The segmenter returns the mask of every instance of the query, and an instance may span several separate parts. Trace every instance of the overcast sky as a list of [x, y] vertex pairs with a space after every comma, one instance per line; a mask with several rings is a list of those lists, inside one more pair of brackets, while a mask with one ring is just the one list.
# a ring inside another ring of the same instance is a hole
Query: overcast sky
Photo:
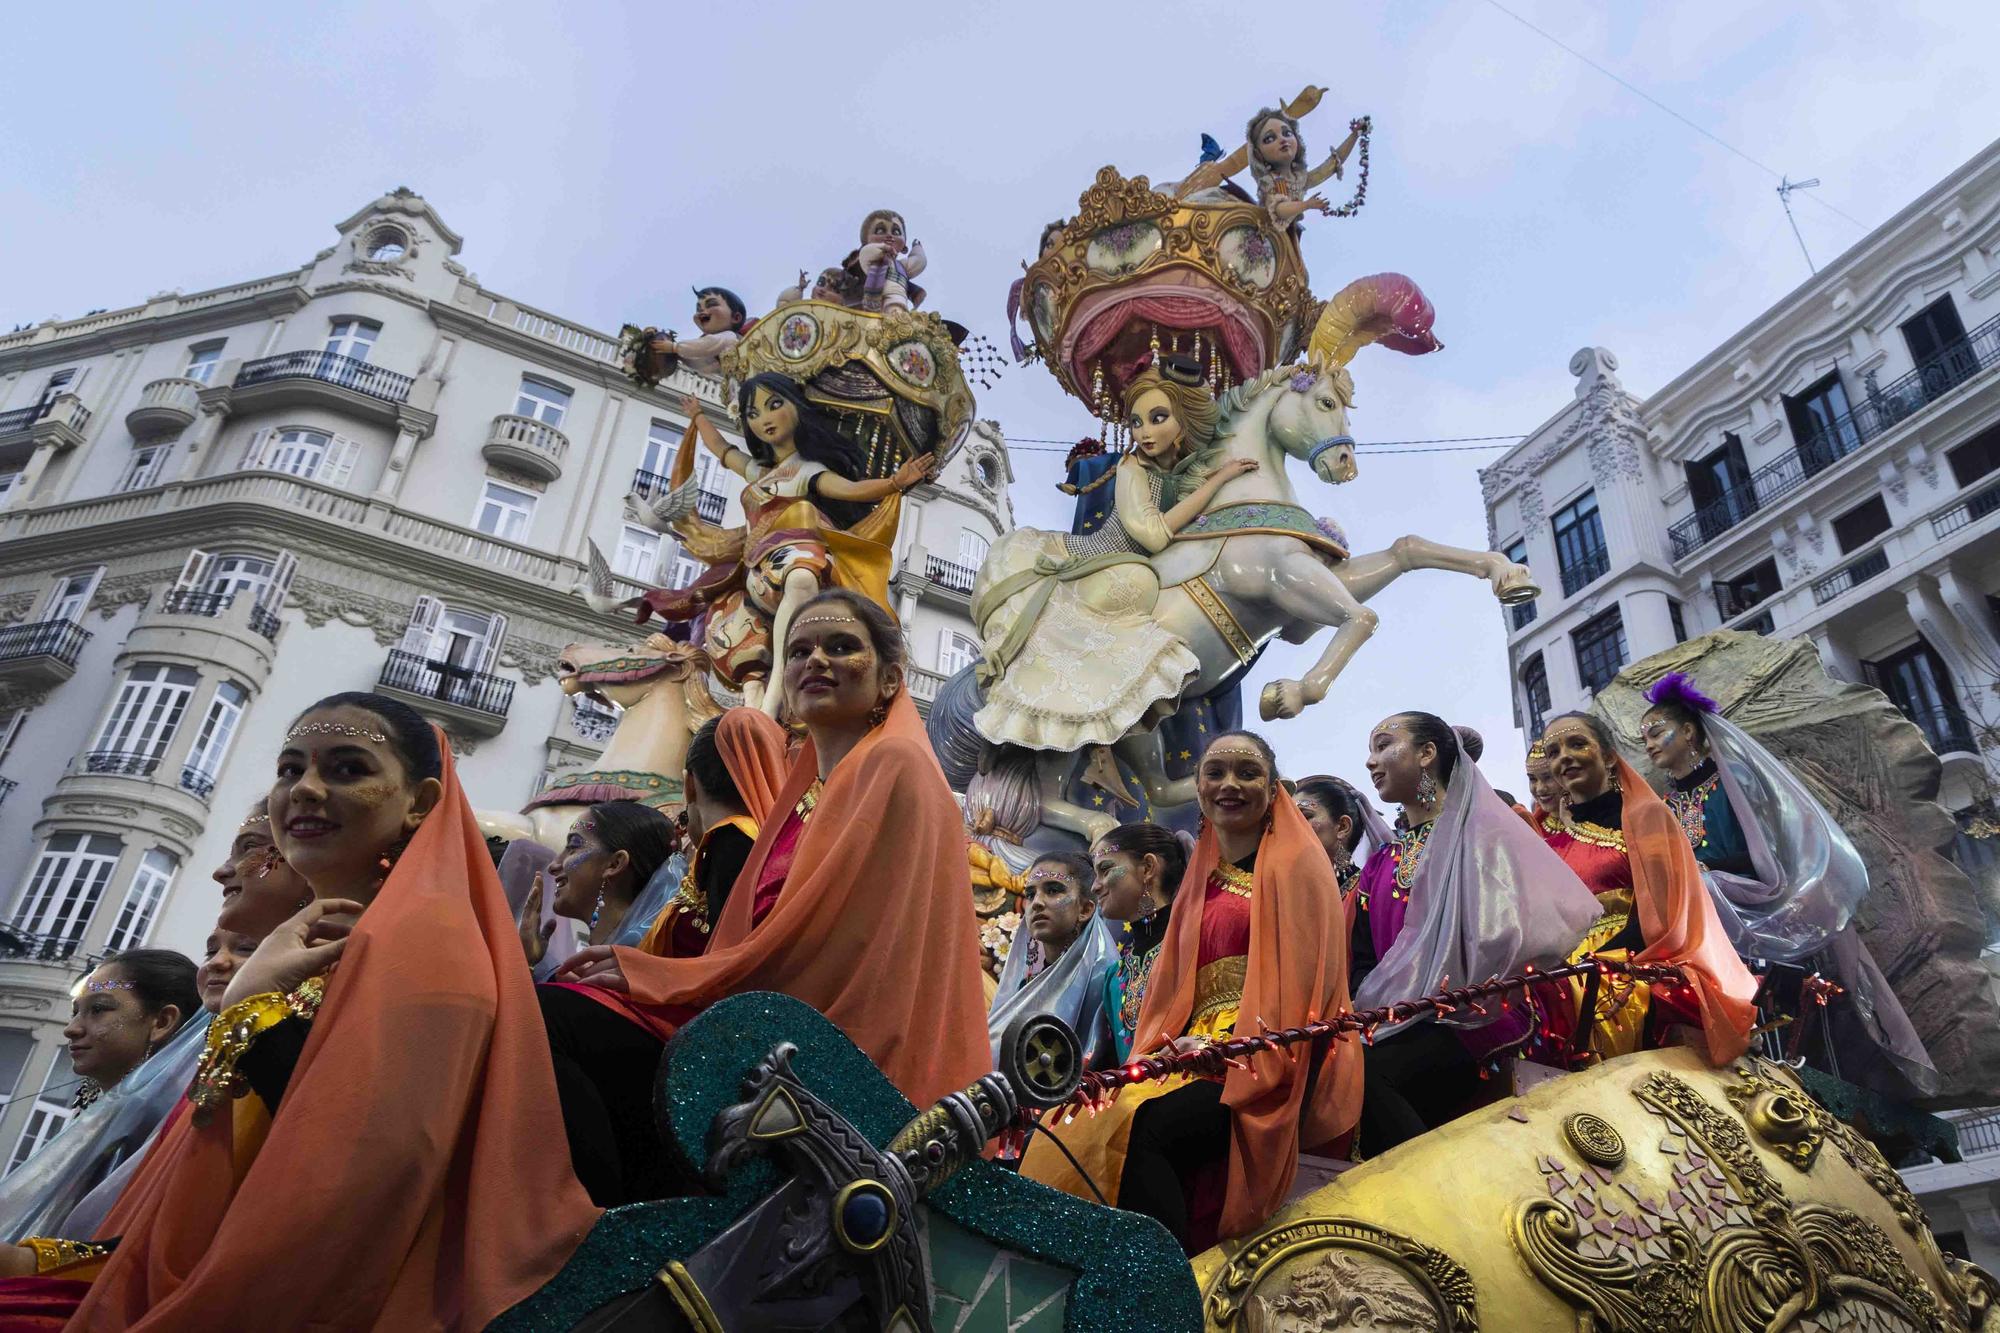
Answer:
[[[461, 260], [491, 289], [605, 330], [631, 319], [685, 325], [691, 283], [730, 285], [761, 311], [797, 271], [838, 261], [869, 208], [898, 207], [928, 251], [931, 306], [1004, 343], [1003, 296], [1044, 221], [1069, 214], [1099, 165], [1170, 179], [1190, 167], [1204, 130], [1233, 146], [1249, 113], [1315, 82], [1331, 90], [1304, 132], [1315, 159], [1364, 111], [1377, 123], [1368, 205], [1352, 220], [1308, 219], [1304, 253], [1319, 295], [1383, 269], [1411, 274], [1435, 301], [1444, 351], [1416, 360], [1369, 348], [1356, 359], [1355, 435], [1368, 442], [1528, 432], [1569, 400], [1568, 357], [1591, 343], [1615, 350], [1626, 386], [1645, 396], [1808, 276], [1768, 176], [1482, 0], [1243, 5], [398, 4], [16, 6], [9, 15], [8, 105], [0, 120], [0, 328], [284, 271], [334, 241], [333, 223], [397, 184], [417, 189], [467, 241]], [[1986, 144], [2000, 127], [2000, 4], [1966, 3], [1628, 4], [1506, 0], [1507, 6], [1772, 170], [1824, 180], [1818, 198], [1871, 228]], [[1386, 713], [1421, 707], [1485, 732], [1489, 776], [1518, 792], [1521, 743], [1511, 726], [1500, 617], [1481, 583], [1427, 573], [1379, 597], [1382, 627], [1318, 710], [1267, 729], [1289, 771], [1333, 770], [1358, 778], [1367, 729]], [[1477, 467], [1493, 454], [1364, 454], [1360, 478], [1335, 491], [1294, 470], [1301, 498], [1370, 550], [1405, 532], [1483, 546]], [[1013, 439], [1073, 439], [1093, 426], [1040, 366], [1015, 371], [979, 404]], [[1016, 512], [1027, 523], [1061, 524], [1060, 453], [1016, 451]], [[1861, 236], [1862, 228], [1801, 196], [1799, 228], [1822, 265]], [[1301, 671], [1311, 655], [1279, 645], [1251, 683]]]

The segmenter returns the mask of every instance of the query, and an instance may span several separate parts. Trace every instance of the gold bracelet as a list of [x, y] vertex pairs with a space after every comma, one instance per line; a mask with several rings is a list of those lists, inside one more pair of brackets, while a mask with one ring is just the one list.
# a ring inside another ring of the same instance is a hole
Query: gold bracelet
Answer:
[[188, 1097], [198, 1116], [203, 1117], [225, 1101], [245, 1095], [250, 1087], [237, 1073], [236, 1064], [260, 1034], [290, 1017], [313, 1019], [324, 996], [325, 978], [314, 976], [290, 994], [268, 992], [248, 997], [223, 1010], [211, 1025]]
[[44, 1275], [80, 1263], [98, 1260], [107, 1256], [112, 1251], [108, 1245], [37, 1236], [25, 1238], [19, 1243], [31, 1249], [35, 1256], [37, 1276]]

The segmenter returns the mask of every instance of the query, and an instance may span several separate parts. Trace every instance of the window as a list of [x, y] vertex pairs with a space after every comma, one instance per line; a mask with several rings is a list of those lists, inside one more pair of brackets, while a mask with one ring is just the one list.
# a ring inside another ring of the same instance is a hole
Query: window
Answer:
[[347, 357], [357, 361], [366, 361], [381, 329], [379, 323], [346, 317], [332, 322], [325, 347], [327, 353]]
[[1920, 638], [1915, 644], [1884, 659], [1865, 665], [1870, 681], [1887, 694], [1900, 710], [1921, 730], [1934, 753], [1977, 752], [1968, 721], [1959, 706], [1953, 681], [1943, 660], [1929, 644]]
[[941, 630], [938, 660], [938, 670], [942, 674], [949, 677], [974, 664], [980, 658], [980, 647], [976, 641], [953, 630]]
[[248, 701], [248, 690], [237, 682], [225, 680], [218, 684], [181, 773], [180, 786], [205, 800], [210, 795]]
[[1949, 451], [1947, 457], [1955, 483], [1962, 488], [2000, 469], [2000, 425], [1989, 428], [1965, 443]]
[[105, 952], [114, 953], [143, 945], [157, 910], [172, 882], [178, 867], [178, 859], [164, 849], [152, 848], [144, 854], [106, 942]]
[[378, 262], [393, 262], [402, 258], [408, 251], [408, 237], [399, 229], [392, 226], [382, 226], [372, 231], [365, 244], [365, 254], [367, 259]]
[[1584, 687], [1595, 693], [1614, 678], [1626, 660], [1627, 648], [1620, 609], [1616, 606], [1587, 622], [1572, 634], [1577, 660], [1579, 678]]
[[193, 668], [162, 663], [140, 663], [131, 668], [86, 760], [92, 772], [149, 772], [170, 743], [200, 677]]
[[37, 400], [37, 406], [47, 405], [63, 394], [74, 394], [82, 380], [82, 373], [76, 368], [66, 368], [52, 373]]
[[629, 524], [621, 526], [621, 534], [613, 567], [617, 574], [642, 582], [650, 582], [657, 576], [660, 560], [661, 541], [659, 534]]
[[1977, 373], [1979, 366], [1951, 297], [1947, 293], [1900, 326], [1914, 364], [1919, 370], [1926, 397], [1933, 397], [1950, 389]]
[[698, 579], [708, 566], [688, 555], [676, 553], [669, 579], [669, 587], [676, 589], [688, 587]]
[[51, 834], [34, 868], [14, 918], [15, 924], [27, 931], [74, 941], [84, 933], [101, 893], [116, 867], [122, 847], [118, 839], [104, 834], [70, 832]]
[[1608, 571], [1609, 563], [1597, 502], [1593, 491], [1585, 493], [1558, 513], [1553, 520], [1556, 547], [1564, 594], [1570, 596]]
[[1758, 506], [1741, 440], [1732, 433], [1725, 435], [1723, 446], [1702, 459], [1685, 465], [1690, 493], [1702, 539], [1706, 541], [1720, 534], [1755, 512]]
[[525, 539], [537, 501], [535, 493], [489, 480], [484, 486], [481, 500], [472, 524], [481, 532], [509, 541], [519, 541]]
[[1953, 812], [1958, 831], [1946, 852], [1962, 871], [1978, 880], [1984, 878], [1984, 873], [2000, 862], [2000, 837], [1975, 835], [1972, 830], [1975, 826], [1990, 827], [1995, 822], [1996, 813], [1991, 807], [1973, 806]]
[[1677, 644], [1685, 642], [1688, 638], [1683, 605], [1679, 601], [1669, 598], [1668, 604], [1670, 623]]
[[990, 549], [990, 543], [987, 538], [976, 532], [969, 529], [961, 529], [958, 552], [958, 563], [968, 569], [976, 571], [981, 568]]
[[1858, 449], [1862, 440], [1850, 416], [1850, 406], [1836, 370], [1797, 396], [1784, 396], [1783, 403], [1806, 475], [1810, 476]]
[[[24, 721], [27, 713], [26, 709], [17, 708], [0, 715], [0, 765], [4, 765]], [[0, 1088], [0, 1095], [4, 1095], [5, 1088]]]
[[[1509, 621], [1511, 630], [1519, 630], [1536, 620], [1538, 613], [1535, 601], [1532, 600], [1509, 607]], [[1506, 548], [1505, 555], [1510, 562], [1525, 566], [1527, 562], [1527, 548], [1524, 538], [1513, 542]]]
[[523, 375], [514, 414], [538, 420], [552, 427], [560, 427], [571, 400], [571, 391], [552, 382]]
[[1832, 525], [1836, 540], [1843, 554], [1851, 553], [1889, 530], [1891, 523], [1885, 503], [1879, 495], [1835, 518]]
[[308, 428], [294, 427], [260, 432], [251, 440], [243, 466], [247, 469], [272, 470], [333, 486], [348, 485], [359, 451], [359, 442], [354, 439]]
[[79, 1080], [71, 1066], [67, 1046], [58, 1046], [50, 1069], [9, 1161], [8, 1171], [15, 1169], [56, 1136], [76, 1113], [70, 1103]]
[[664, 478], [669, 474], [680, 444], [682, 431], [665, 420], [652, 419], [649, 425], [647, 440], [640, 467], [642, 471]]
[[90, 598], [103, 571], [102, 566], [58, 577], [42, 618], [51, 621], [80, 621], [88, 605]]
[[399, 649], [432, 663], [449, 665], [465, 672], [489, 672], [509, 624], [506, 616], [449, 607], [437, 599], [423, 595], [416, 603]]
[[1781, 588], [1775, 558], [1767, 558], [1751, 568], [1728, 579], [1718, 579], [1714, 585], [1718, 616], [1725, 623], [1776, 594]]
[[0, 1101], [11, 1099], [35, 1044], [30, 1033], [16, 1029], [0, 1029]]
[[183, 377], [211, 384], [213, 375], [220, 362], [225, 339], [191, 346], [189, 350], [189, 358]]
[[21, 483], [25, 474], [23, 469], [19, 468], [0, 470], [0, 501], [13, 492]]
[[214, 557], [201, 581], [203, 591], [233, 598], [239, 591], [260, 594], [270, 585], [276, 562], [264, 556], [245, 554], [227, 554]]
[[140, 445], [134, 449], [117, 489], [122, 492], [143, 489], [156, 484], [173, 447], [170, 443]]
[[1527, 729], [1530, 739], [1538, 738], [1545, 729], [1547, 717], [1552, 707], [1552, 702], [1546, 669], [1542, 655], [1538, 653], [1527, 660], [1521, 673]]

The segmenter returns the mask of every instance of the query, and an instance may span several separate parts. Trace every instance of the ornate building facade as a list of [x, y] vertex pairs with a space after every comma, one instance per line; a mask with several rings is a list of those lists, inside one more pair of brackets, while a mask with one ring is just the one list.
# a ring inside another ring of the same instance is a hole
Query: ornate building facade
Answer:
[[[462, 240], [420, 196], [398, 189], [337, 224], [338, 241], [295, 271], [0, 335], [0, 846], [7, 866], [0, 954], [0, 1165], [9, 1168], [62, 1126], [73, 1082], [60, 1036], [73, 988], [94, 957], [146, 944], [198, 956], [219, 902], [211, 877], [244, 813], [262, 797], [285, 725], [312, 700], [339, 690], [377, 690], [406, 699], [448, 730], [475, 806], [516, 809], [556, 771], [586, 766], [601, 750], [616, 717], [561, 692], [553, 672], [566, 643], [631, 643], [645, 632], [590, 611], [579, 595], [593, 541], [612, 563], [620, 593], [692, 579], [700, 568], [668, 539], [625, 521], [625, 496], [662, 486], [685, 428], [679, 397], [691, 393], [734, 435], [721, 383], [687, 371], [647, 392], [621, 375], [615, 338], [489, 291], [456, 260]], [[920, 701], [976, 651], [967, 613], [972, 572], [1010, 520], [1007, 449], [997, 427], [981, 422], [941, 476], [906, 498], [896, 588]], [[703, 517], [740, 523], [739, 481], [702, 455]]]
[[[1504, 611], [1517, 721], [1531, 734], [1552, 714], [1581, 707], [1625, 665], [1719, 627], [1812, 641], [1831, 675], [1880, 687], [1921, 731], [1944, 768], [1938, 800], [1958, 817], [1961, 833], [1948, 850], [1996, 902], [2000, 840], [1990, 837], [2000, 765], [2000, 396], [2000, 144], [1993, 145], [1925, 193], [1699, 361], [1643, 400], [1623, 388], [1612, 352], [1589, 346], [1571, 358], [1575, 399], [1481, 474], [1491, 541], [1533, 566], [1545, 591], [1538, 602]], [[1966, 1119], [1965, 1149], [1985, 1160], [1911, 1171], [1936, 1226], [1988, 1263], [2000, 1252], [2000, 1141], [1991, 1112]]]

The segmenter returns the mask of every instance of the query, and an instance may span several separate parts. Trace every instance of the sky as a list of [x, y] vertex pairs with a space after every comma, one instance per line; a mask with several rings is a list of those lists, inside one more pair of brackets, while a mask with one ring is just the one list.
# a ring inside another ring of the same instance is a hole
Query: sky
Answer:
[[[1005, 345], [1004, 295], [1044, 222], [1068, 215], [1100, 165], [1171, 180], [1192, 166], [1203, 131], [1233, 146], [1250, 112], [1318, 83], [1330, 90], [1303, 133], [1316, 160], [1364, 112], [1376, 122], [1367, 206], [1353, 219], [1308, 219], [1303, 253], [1318, 295], [1385, 269], [1413, 276], [1435, 303], [1444, 350], [1419, 359], [1367, 348], [1353, 362], [1361, 475], [1333, 489], [1294, 469], [1302, 503], [1338, 518], [1361, 551], [1409, 532], [1461, 545], [1485, 545], [1477, 468], [1497, 452], [1387, 453], [1383, 442], [1529, 433], [1571, 399], [1570, 354], [1591, 344], [1615, 351], [1626, 387], [1645, 397], [1809, 276], [1768, 171], [1823, 181], [1794, 200], [1804, 244], [1822, 265], [1980, 149], [2000, 126], [1999, 5], [1985, 3], [1584, 3], [1580, 0], [1343, 0], [1291, 6], [1022, 4], [949, 6], [410, 3], [335, 6], [138, 5], [18, 7], [9, 17], [9, 101], [0, 126], [0, 328], [283, 272], [334, 241], [334, 223], [399, 184], [420, 192], [467, 241], [459, 260], [494, 291], [604, 330], [628, 321], [686, 325], [691, 284], [728, 285], [759, 311], [801, 270], [838, 262], [870, 208], [897, 207], [928, 251], [930, 307]], [[1265, 729], [1288, 772], [1361, 773], [1367, 731], [1390, 712], [1422, 708], [1484, 732], [1494, 783], [1519, 792], [1522, 744], [1511, 718], [1501, 616], [1483, 582], [1423, 572], [1378, 597], [1381, 627], [1318, 708]], [[1060, 454], [1025, 444], [1094, 434], [1092, 421], [1041, 366], [1013, 369], [978, 405], [1014, 439], [1018, 521], [1066, 527]], [[1249, 683], [1300, 673], [1318, 652], [1278, 644]], [[1701, 128], [1668, 114], [1525, 24], [1532, 23]]]

